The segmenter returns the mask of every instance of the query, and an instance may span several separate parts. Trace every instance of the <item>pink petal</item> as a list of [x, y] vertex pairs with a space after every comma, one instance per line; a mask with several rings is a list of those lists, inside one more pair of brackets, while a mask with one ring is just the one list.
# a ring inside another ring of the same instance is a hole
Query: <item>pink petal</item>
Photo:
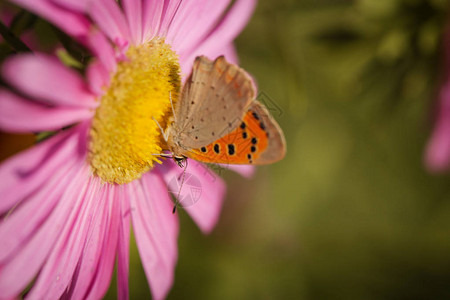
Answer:
[[[169, 28], [172, 22], [176, 16], [178, 10], [182, 2], [181, 0], [167, 0], [165, 1], [164, 2], [164, 6], [161, 14], [161, 18], [158, 30], [156, 35], [162, 37], [166, 36]], [[152, 0], [148, 0], [146, 1], [150, 1]]]
[[426, 167], [430, 172], [434, 172], [436, 173], [445, 171], [450, 168], [450, 75], [449, 71], [450, 69], [450, 27], [446, 26], [443, 38], [443, 48], [445, 51], [442, 63], [446, 72], [445, 76], [445, 81], [441, 87], [439, 92], [438, 99], [436, 117], [433, 132], [426, 148], [426, 152], [424, 158]]
[[88, 31], [90, 26], [90, 22], [81, 14], [69, 11], [60, 7], [60, 6], [54, 4], [47, 0], [12, 0], [10, 1], [37, 14], [54, 24], [61, 29], [70, 35], [77, 37], [84, 36]]
[[4, 213], [24, 199], [30, 196], [34, 193], [60, 168], [73, 159], [83, 160], [86, 154], [87, 129], [87, 124], [81, 124], [51, 138], [41, 143], [26, 151], [12, 157], [4, 162], [0, 166], [0, 193], [2, 196], [2, 201], [0, 201], [0, 214]]
[[167, 38], [169, 42], [178, 53], [182, 53], [190, 49], [199, 44], [199, 42], [205, 39], [212, 31], [229, 4], [230, 0], [211, 1], [209, 0], [203, 0], [199, 1], [190, 1], [182, 2], [173, 21], [168, 29]]
[[24, 54], [15, 56], [7, 60], [4, 64], [2, 70], [3, 77], [13, 86], [32, 97], [52, 105], [63, 105], [79, 107], [95, 107], [99, 104], [94, 101], [94, 97], [89, 91], [87, 86], [79, 74], [65, 66], [55, 57], [39, 54], [32, 55], [30, 54]]
[[85, 11], [87, 7], [90, 0], [49, 0], [52, 2], [60, 6], [62, 6], [70, 10], [76, 11], [81, 13]]
[[80, 262], [77, 274], [75, 276], [77, 280], [73, 285], [73, 293], [68, 293], [71, 299], [101, 299], [106, 292], [110, 282], [114, 266], [118, 237], [120, 210], [120, 200], [115, 193], [116, 186], [107, 184], [102, 186], [107, 189], [103, 197], [99, 197], [98, 201], [103, 202], [98, 218], [94, 219], [89, 229], [88, 236]]
[[[425, 163], [428, 169], [432, 172], [438, 172], [445, 171], [450, 165], [450, 105], [442, 101], [441, 104], [440, 110], [438, 114], [436, 124], [429, 142], [427, 146], [425, 158]], [[448, 98], [443, 98], [449, 101], [450, 99], [450, 93]]]
[[142, 19], [142, 5], [143, 5], [142, 1], [130, 0], [123, 0], [122, 3], [123, 7], [128, 23], [130, 29], [130, 33], [132, 38], [133, 44], [137, 45], [141, 44], [143, 39], [142, 26], [143, 26]]
[[6, 90], [0, 89], [0, 129], [11, 132], [28, 132], [51, 131], [55, 131], [67, 126], [92, 117], [94, 115], [94, 111], [84, 108], [51, 107], [32, 101], [24, 99]]
[[250, 178], [254, 175], [255, 171], [255, 167], [251, 165], [220, 165], [222, 168], [231, 170], [237, 173], [246, 178]]
[[93, 60], [95, 61], [91, 62], [87, 68], [86, 74], [88, 83], [89, 83], [90, 89], [92, 93], [99, 97], [103, 95], [105, 92], [104, 86], [105, 88], [109, 83], [109, 77], [108, 73], [105, 69], [104, 65], [98, 60]]
[[95, 22], [101, 29], [109, 38], [112, 42], [121, 41], [129, 41], [131, 37], [130, 31], [124, 15], [115, 1], [107, 0], [97, 0], [95, 1], [90, 1], [87, 10], [88, 8], [89, 15], [93, 18]]
[[[433, 132], [427, 146], [425, 156], [425, 164], [430, 172], [441, 172], [447, 170], [450, 166], [450, 76], [444, 83], [439, 92], [435, 125]], [[448, 52], [445, 58], [445, 63], [449, 68], [450, 64], [450, 55]], [[450, 34], [446, 34], [444, 42], [448, 45], [450, 45]], [[450, 47], [446, 48], [450, 49]]]
[[22, 204], [12, 210], [8, 216], [2, 222], [0, 228], [0, 262], [4, 262], [20, 248], [40, 226], [53, 210], [67, 186], [70, 179], [66, 174], [74, 174], [74, 166], [79, 167], [81, 162], [78, 160], [70, 161], [70, 160], [52, 175], [41, 188]]
[[155, 37], [159, 29], [161, 23], [163, 10], [168, 1], [164, 1], [144, 0], [143, 5], [143, 14], [142, 18], [143, 26], [142, 24], [143, 30], [143, 42], [150, 41], [154, 37]]
[[102, 65], [104, 69], [100, 75], [104, 84], [107, 85], [109, 82], [110, 74], [116, 72], [117, 63], [114, 51], [110, 43], [104, 35], [104, 34], [99, 31], [93, 29], [87, 37], [87, 45], [94, 55]]
[[434, 130], [431, 138], [427, 146], [425, 158], [425, 163], [429, 171], [437, 173], [444, 171], [450, 166], [450, 140], [448, 136], [450, 131], [450, 120], [441, 120]]
[[178, 220], [172, 212], [172, 203], [168, 195], [166, 186], [158, 175], [151, 172], [144, 175], [140, 181], [130, 184], [131, 211], [132, 221], [137, 244], [143, 265], [154, 299], [163, 299], [167, 294], [173, 282], [174, 270], [177, 258], [177, 250]]
[[197, 45], [191, 45], [191, 49], [182, 54], [186, 60], [192, 59], [199, 54], [210, 53], [220, 53], [223, 46], [229, 45], [242, 30], [249, 20], [254, 10], [256, 4], [256, 0], [237, 0], [233, 5], [229, 11], [221, 21], [207, 37]]
[[[192, 206], [184, 206], [184, 208], [190, 215], [204, 233], [210, 233], [218, 221], [225, 192], [225, 183], [219, 176], [203, 164], [193, 160], [189, 160], [186, 172], [190, 174], [200, 181], [201, 195]], [[178, 184], [175, 178], [182, 178], [184, 170], [170, 160], [166, 160], [162, 165], [157, 167], [155, 171], [161, 174], [169, 188], [169, 190], [174, 191], [178, 190]], [[183, 189], [188, 189], [188, 187], [183, 187]]]
[[118, 263], [117, 266], [118, 299], [123, 300], [129, 299], [129, 279], [129, 251], [130, 229], [130, 217], [131, 213], [130, 208], [130, 204], [128, 198], [129, 192], [127, 186], [119, 186], [118, 188], [121, 201], [120, 202], [120, 217], [121, 223], [119, 227], [119, 236], [117, 248], [118, 249], [117, 258]]
[[[76, 206], [71, 200], [76, 198], [88, 175], [88, 168], [79, 168], [75, 168], [76, 173], [69, 172], [61, 180], [61, 184], [65, 186], [65, 191], [61, 198], [68, 201], [58, 201], [57, 205], [53, 211], [29, 238], [26, 242], [22, 243], [21, 247], [11, 256], [0, 264], [0, 288], [3, 297], [16, 297], [36, 275], [52, 248], [61, 231], [66, 224], [67, 218]], [[22, 226], [19, 226], [15, 229], [20, 232]], [[23, 224], [27, 220], [22, 220]], [[58, 276], [54, 280], [58, 281]]]
[[83, 177], [78, 186], [69, 186], [66, 191], [60, 202], [69, 202], [71, 208], [69, 214], [65, 214], [62, 230], [58, 234], [57, 239], [39, 274], [35, 283], [28, 296], [32, 299], [40, 299], [44, 298], [57, 299], [67, 290], [75, 272], [87, 238], [89, 226], [92, 226], [92, 219], [99, 218], [102, 214], [105, 208], [96, 200], [99, 195], [101, 186], [98, 179], [90, 179], [89, 168], [86, 164], [84, 167]]

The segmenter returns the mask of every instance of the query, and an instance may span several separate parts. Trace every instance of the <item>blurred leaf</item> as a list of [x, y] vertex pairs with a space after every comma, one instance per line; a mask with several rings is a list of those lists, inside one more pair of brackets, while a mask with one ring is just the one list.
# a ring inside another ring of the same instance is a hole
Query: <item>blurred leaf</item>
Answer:
[[70, 55], [66, 49], [58, 49], [56, 52], [56, 54], [61, 61], [67, 66], [79, 69], [82, 69], [84, 66], [80, 62]]

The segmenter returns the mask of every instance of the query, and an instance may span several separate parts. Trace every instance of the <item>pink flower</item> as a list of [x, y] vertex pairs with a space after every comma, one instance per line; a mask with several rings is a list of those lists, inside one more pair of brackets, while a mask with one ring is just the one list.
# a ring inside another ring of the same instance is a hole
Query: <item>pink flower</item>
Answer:
[[445, 37], [444, 38], [445, 56], [444, 61], [444, 69], [445, 75], [443, 83], [439, 91], [437, 102], [437, 107], [435, 115], [435, 122], [434, 129], [427, 146], [425, 157], [425, 163], [428, 169], [433, 172], [441, 172], [447, 170], [450, 166], [450, 28], [447, 28]]
[[[102, 297], [108, 288], [114, 264], [117, 259], [119, 298], [128, 298], [129, 237], [131, 223], [151, 290], [155, 299], [165, 298], [172, 284], [177, 252], [178, 219], [172, 212], [173, 205], [168, 194], [168, 184], [184, 171], [167, 159], [159, 166], [153, 153], [160, 153], [159, 130], [151, 120], [152, 116], [164, 124], [170, 111], [169, 93], [176, 101], [180, 79], [176, 73], [181, 71], [182, 76], [189, 74], [193, 60], [198, 54], [213, 58], [223, 54], [231, 61], [237, 61], [232, 42], [248, 20], [254, 7], [253, 0], [238, 0], [226, 11], [231, 1], [179, 1], [123, 0], [121, 9], [114, 0], [14, 0], [13, 2], [45, 18], [76, 39], [94, 53], [94, 58], [88, 65], [85, 76], [61, 63], [56, 57], [43, 54], [18, 55], [7, 60], [2, 67], [3, 78], [20, 94], [0, 88], [0, 129], [13, 132], [59, 131], [56, 135], [9, 159], [0, 166], [0, 215], [4, 216], [0, 224], [0, 298], [15, 298], [35, 279], [34, 283], [27, 297], [34, 299], [49, 298], [97, 299]], [[185, 208], [204, 233], [210, 232], [217, 222], [225, 189], [225, 183], [200, 163], [191, 161], [187, 171], [199, 180], [203, 191], [196, 204]], [[250, 175], [252, 168], [235, 168], [244, 175]], [[70, 129], [59, 130], [74, 124]]]

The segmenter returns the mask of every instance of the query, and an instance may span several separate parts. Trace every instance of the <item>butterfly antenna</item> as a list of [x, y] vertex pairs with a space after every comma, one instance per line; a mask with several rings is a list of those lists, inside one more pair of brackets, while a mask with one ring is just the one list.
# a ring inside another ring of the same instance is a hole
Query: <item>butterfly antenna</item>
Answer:
[[169, 158], [173, 158], [173, 155], [169, 153], [152, 153], [151, 155], [164, 157]]
[[167, 134], [163, 129], [157, 120], [152, 116], [152, 119], [155, 121], [161, 132], [165, 141], [167, 142], [168, 140], [168, 136]]
[[[185, 180], [186, 171], [188, 164], [188, 160], [185, 160], [186, 163], [182, 175], [182, 179], [180, 187], [178, 193], [173, 209], [172, 213], [174, 214], [176, 212], [176, 208], [179, 204], [180, 203], [179, 199], [181, 191], [182, 188]], [[178, 180], [179, 182], [179, 177]]]

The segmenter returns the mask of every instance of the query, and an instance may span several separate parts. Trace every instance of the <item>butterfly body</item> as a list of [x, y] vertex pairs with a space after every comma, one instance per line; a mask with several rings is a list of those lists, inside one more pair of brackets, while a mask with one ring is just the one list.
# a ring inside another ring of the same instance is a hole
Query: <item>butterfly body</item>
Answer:
[[174, 115], [166, 131], [168, 150], [177, 158], [189, 158], [208, 163], [243, 164], [266, 164], [274, 162], [284, 157], [285, 153], [285, 143], [283, 134], [280, 128], [264, 106], [255, 99], [255, 89], [251, 78], [243, 69], [227, 62], [222, 56], [213, 61], [203, 57], [197, 57], [194, 63], [193, 69], [182, 90], [180, 99], [175, 108]]

